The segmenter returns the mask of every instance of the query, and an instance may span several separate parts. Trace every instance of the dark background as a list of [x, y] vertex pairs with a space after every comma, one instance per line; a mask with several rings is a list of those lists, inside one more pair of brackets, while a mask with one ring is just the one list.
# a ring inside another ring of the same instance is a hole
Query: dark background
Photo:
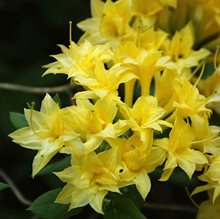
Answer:
[[[66, 77], [58, 75], [54, 76], [52, 75], [41, 78], [44, 71], [41, 66], [53, 61], [48, 55], [60, 53], [60, 50], [55, 44], [63, 44], [68, 46], [69, 42], [69, 21], [71, 20], [73, 24], [73, 34], [72, 38], [76, 42], [82, 33], [76, 26], [76, 23], [90, 16], [90, 6], [88, 0], [16, 0], [0, 0], [0, 82], [7, 82], [15, 84], [34, 86], [52, 86], [61, 85], [67, 83]], [[9, 112], [23, 112], [23, 108], [27, 106], [27, 102], [35, 101], [38, 108], [44, 95], [31, 94], [4, 90], [0, 89], [0, 168], [9, 175], [22, 192], [28, 199], [33, 200], [41, 194], [59, 186], [60, 182], [55, 176], [37, 177], [33, 180], [31, 177], [31, 166], [35, 151], [25, 149], [11, 142], [7, 135], [14, 130], [9, 118]], [[192, 206], [183, 187], [179, 186], [175, 186], [171, 183], [162, 183], [153, 181], [152, 191], [149, 197], [151, 201], [163, 203], [177, 203]], [[34, 218], [34, 216], [26, 211], [26, 207], [20, 203], [9, 189], [0, 192], [0, 219], [17, 219]], [[160, 219], [168, 219], [194, 218], [194, 214], [175, 212], [160, 210], [146, 210], [146, 214], [151, 219], [155, 218]], [[84, 211], [77, 218], [99, 218], [96, 216], [91, 216], [93, 211], [87, 206]], [[60, 98], [65, 101], [67, 98], [64, 93]]]
[[[42, 66], [53, 61], [49, 55], [60, 53], [60, 50], [57, 44], [69, 45], [69, 21], [71, 20], [73, 24], [72, 29], [73, 34], [72, 39], [76, 42], [82, 33], [76, 26], [78, 22], [90, 16], [90, 4], [89, 0], [13, 0], [0, 0], [0, 82], [7, 82], [17, 84], [40, 87], [61, 85], [67, 83], [66, 76], [46, 76], [42, 78], [42, 74], [44, 70]], [[7, 135], [16, 129], [10, 124], [9, 112], [23, 112], [23, 108], [27, 106], [27, 102], [35, 101], [38, 108], [44, 95], [24, 93], [0, 89], [0, 168], [9, 175], [26, 197], [33, 200], [38, 196], [43, 193], [58, 186], [60, 182], [54, 177], [49, 178], [37, 177], [32, 181], [31, 174], [31, 170], [32, 160], [36, 152], [25, 149], [11, 142], [11, 139]], [[8, 189], [0, 192], [0, 219], [20, 219], [30, 218], [33, 216], [25, 211], [26, 207], [18, 202], [11, 191]], [[60, 99], [67, 99], [67, 95], [63, 94]], [[0, 183], [4, 180], [0, 178]]]

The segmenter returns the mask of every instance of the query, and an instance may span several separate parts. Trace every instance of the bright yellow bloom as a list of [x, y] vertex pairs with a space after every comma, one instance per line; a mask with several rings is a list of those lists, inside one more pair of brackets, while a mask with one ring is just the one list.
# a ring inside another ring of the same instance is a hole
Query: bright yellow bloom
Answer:
[[209, 123], [208, 118], [200, 118], [200, 119], [192, 117], [191, 122], [192, 120], [191, 128], [192, 126], [192, 132], [194, 135], [195, 140], [193, 142], [193, 148], [199, 149], [201, 152], [215, 155], [220, 153], [220, 127], [212, 125], [209, 125]]
[[158, 105], [164, 108], [168, 114], [169, 113], [173, 110], [173, 104], [174, 84], [174, 80], [179, 77], [177, 70], [172, 70], [168, 69], [162, 72], [157, 72], [154, 77], [154, 81], [155, 85], [154, 95], [158, 100]]
[[167, 39], [164, 44], [163, 47], [165, 54], [170, 56], [175, 63], [176, 63], [179, 74], [188, 74], [189, 69], [192, 67], [198, 66], [199, 65], [199, 61], [207, 57], [210, 53], [209, 51], [203, 48], [197, 51], [193, 50], [194, 42], [193, 28], [191, 23], [189, 23], [183, 28], [179, 31], [176, 31], [175, 35], [172, 38], [172, 40]]
[[55, 74], [59, 73], [60, 74], [64, 74], [68, 75], [68, 78], [73, 78], [77, 80], [78, 77], [90, 77], [91, 73], [92, 75], [95, 69], [97, 60], [100, 62], [107, 62], [111, 60], [113, 55], [109, 44], [93, 46], [92, 44], [87, 41], [85, 41], [79, 45], [78, 45], [71, 41], [70, 48], [68, 48], [63, 45], [59, 45], [61, 49], [62, 53], [61, 53], [57, 55], [52, 55], [52, 57], [56, 59], [56, 61], [47, 65], [43, 67], [48, 68], [44, 74], [44, 75], [51, 74]]
[[169, 138], [166, 138], [155, 140], [154, 145], [161, 147], [161, 149], [165, 150], [167, 154], [166, 156], [167, 158], [163, 171], [163, 173], [160, 179], [161, 181], [165, 181], [168, 180], [174, 169], [178, 166], [183, 170], [184, 170], [190, 179], [196, 169], [196, 165], [204, 164], [208, 162], [204, 154], [199, 151], [192, 149], [192, 145], [191, 144], [193, 140], [193, 136], [191, 128], [189, 124], [184, 122], [181, 118], [177, 118], [174, 124], [174, 126], [169, 135]]
[[157, 19], [157, 17], [158, 13], [165, 9], [169, 6], [175, 8], [177, 3], [177, 0], [132, 0], [133, 17], [130, 19], [133, 20], [133, 28], [134, 26], [137, 31], [144, 31], [148, 28], [154, 25]]
[[209, 96], [211, 95], [211, 97], [208, 101], [208, 107], [220, 114], [220, 72], [218, 68], [212, 75], [207, 78], [200, 81], [198, 85], [198, 87], [203, 94], [208, 97]]
[[117, 64], [113, 66], [109, 69], [105, 69], [104, 64], [112, 59], [112, 52], [109, 44], [103, 45], [98, 45], [94, 46], [86, 40], [78, 46], [72, 42], [69, 49], [61, 45], [62, 53], [60, 54], [52, 56], [58, 61], [52, 63], [45, 66], [43, 66], [49, 69], [43, 75], [52, 73], [56, 74], [59, 73], [66, 74], [70, 78], [76, 83], [86, 88], [88, 90], [77, 94], [77, 97], [86, 98], [92, 98], [103, 97], [108, 94], [111, 93], [117, 96], [117, 91], [119, 84], [124, 83], [136, 77], [135, 75], [127, 71], [127, 69]]
[[62, 119], [61, 115], [61, 111], [57, 103], [47, 94], [43, 100], [41, 107], [40, 112], [35, 110], [29, 109], [24, 110], [26, 119], [28, 123], [29, 127], [25, 127], [17, 130], [9, 135], [13, 140], [16, 143], [26, 148], [34, 150], [38, 150], [38, 152], [34, 159], [33, 164], [33, 170], [32, 175], [35, 176], [51, 159], [56, 153], [61, 152], [68, 153], [70, 149], [68, 149], [72, 144], [78, 142], [76, 133], [69, 129], [68, 124]]
[[134, 134], [128, 139], [119, 138], [117, 139], [109, 139], [108, 142], [111, 145], [113, 149], [117, 151], [117, 161], [118, 165], [116, 173], [118, 174], [120, 187], [122, 187], [130, 185], [135, 184], [137, 189], [141, 195], [144, 200], [150, 190], [151, 184], [150, 179], [148, 173], [152, 172], [155, 168], [163, 163], [165, 156], [164, 152], [155, 147], [151, 147], [150, 142], [147, 144], [142, 142], [139, 136]]
[[74, 147], [76, 154], [85, 154], [90, 152], [98, 148], [103, 141], [108, 138], [115, 138], [125, 133], [128, 129], [127, 122], [122, 120], [114, 121], [118, 110], [117, 106], [117, 102], [108, 97], [98, 100], [94, 105], [89, 100], [81, 99], [76, 99], [77, 106], [72, 106], [67, 108], [63, 110], [63, 116], [75, 132], [78, 133], [82, 143], [77, 146], [79, 147]]
[[86, 33], [82, 37], [82, 39], [86, 38], [86, 39], [95, 44], [100, 44], [100, 43], [112, 41], [114, 46], [115, 41], [122, 39], [120, 38], [125, 38], [130, 35], [130, 32], [132, 32], [132, 28], [129, 26], [130, 14], [131, 9], [130, 6], [130, 0], [119, 0], [114, 2], [111, 0], [107, 0], [105, 3], [100, 0], [91, 0], [91, 6], [92, 18], [90, 18], [80, 22], [77, 26]]
[[161, 119], [165, 113], [164, 109], [158, 106], [156, 97], [150, 96], [140, 96], [136, 101], [132, 108], [130, 108], [126, 105], [121, 105], [121, 110], [120, 108], [121, 113], [126, 120], [130, 128], [141, 137], [141, 140], [146, 143], [147, 142], [151, 142], [152, 144], [153, 136], [153, 130], [159, 131], [162, 132], [161, 124], [162, 125], [169, 126], [171, 125], [167, 122]]
[[210, 157], [210, 162], [209, 167], [205, 172], [203, 175], [199, 176], [199, 179], [208, 183], [205, 185], [199, 186], [194, 190], [192, 194], [195, 194], [204, 191], [208, 190], [212, 190], [213, 192], [211, 198], [212, 202], [214, 203], [217, 198], [220, 197], [220, 173], [219, 169], [220, 161], [220, 154], [218, 154], [218, 155]]
[[135, 74], [140, 82], [141, 87], [142, 95], [149, 95], [150, 91], [151, 82], [156, 72], [166, 69], [171, 69], [175, 68], [175, 67], [174, 63], [170, 62], [170, 57], [166, 56], [162, 56], [161, 52], [157, 51], [151, 52], [149, 52], [145, 49], [137, 46], [135, 42], [128, 41], [117, 47], [115, 54], [114, 61], [117, 62], [121, 63], [121, 65], [126, 66], [131, 72]]
[[206, 115], [210, 115], [211, 111], [207, 107], [206, 109], [207, 100], [204, 96], [199, 93], [199, 90], [186, 79], [176, 79], [173, 84], [174, 88], [173, 106], [176, 110], [177, 114], [182, 116], [183, 117], [191, 117], [195, 115], [203, 116]]
[[71, 166], [67, 168], [63, 171], [55, 174], [63, 181], [67, 183], [61, 192], [58, 196], [55, 201], [59, 203], [66, 204], [70, 204], [69, 209], [71, 209], [84, 206], [88, 204], [96, 211], [99, 213], [103, 213], [102, 207], [102, 203], [104, 198], [107, 194], [110, 191], [119, 193], [117, 175], [114, 174], [116, 166], [116, 155], [113, 149], [108, 150], [97, 154], [93, 152], [81, 157], [75, 157], [72, 159]]
[[113, 66], [109, 69], [107, 70], [103, 64], [104, 63], [97, 62], [96, 67], [90, 77], [78, 77], [77, 79], [77, 83], [78, 83], [86, 88], [86, 91], [78, 92], [75, 96], [75, 98], [83, 98], [96, 99], [97, 97], [102, 98], [113, 95], [115, 99], [118, 99], [118, 91], [117, 91], [120, 84], [125, 83], [126, 83], [131, 80], [136, 78], [135, 74], [134, 74], [118, 64], [117, 64]]

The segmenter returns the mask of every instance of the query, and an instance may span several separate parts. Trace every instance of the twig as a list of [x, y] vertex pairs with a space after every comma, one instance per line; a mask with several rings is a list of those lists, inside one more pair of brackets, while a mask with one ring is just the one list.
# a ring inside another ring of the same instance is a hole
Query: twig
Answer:
[[197, 209], [193, 207], [183, 205], [169, 204], [153, 203], [149, 202], [144, 204], [144, 207], [152, 210], [161, 210], [172, 211], [176, 211], [192, 213], [196, 213], [197, 211]]
[[46, 87], [34, 87], [30, 86], [22, 85], [7, 83], [2, 82], [1, 84], [0, 82], [0, 89], [14, 91], [26, 93], [44, 94], [45, 93], [65, 93], [70, 94], [70, 92], [74, 87], [74, 85], [70, 84], [60, 85], [62, 86]]
[[22, 193], [20, 191], [15, 184], [7, 174], [0, 168], [0, 175], [4, 181], [8, 184], [10, 188], [18, 200], [23, 204], [29, 206], [31, 205], [31, 201], [24, 197]]

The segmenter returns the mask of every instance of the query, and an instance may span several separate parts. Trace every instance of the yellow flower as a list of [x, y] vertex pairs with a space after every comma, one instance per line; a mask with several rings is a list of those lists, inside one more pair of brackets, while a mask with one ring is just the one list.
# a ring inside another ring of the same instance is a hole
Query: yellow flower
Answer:
[[161, 73], [162, 72], [157, 72], [154, 77], [154, 81], [155, 85], [154, 95], [158, 100], [158, 105], [164, 108], [166, 111], [168, 113], [172, 112], [173, 108], [173, 100], [174, 88], [173, 84], [175, 79], [178, 78], [179, 78], [179, 76], [176, 70], [167, 69]]
[[220, 114], [220, 73], [218, 68], [213, 74], [205, 79], [201, 80], [198, 84], [198, 87], [203, 94], [208, 97], [209, 96], [211, 96], [208, 101], [208, 107]]
[[98, 148], [101, 143], [108, 138], [115, 138], [125, 133], [128, 129], [127, 122], [122, 120], [114, 121], [118, 110], [117, 106], [117, 102], [106, 96], [105, 98], [99, 100], [93, 105], [89, 100], [83, 99], [76, 99], [77, 106], [72, 106], [65, 109], [63, 116], [75, 132], [78, 133], [82, 143], [77, 146], [79, 147], [74, 147], [76, 154], [85, 154], [90, 152]]
[[147, 144], [142, 142], [139, 136], [134, 134], [128, 139], [119, 138], [117, 139], [109, 139], [108, 142], [117, 153], [117, 160], [118, 166], [116, 170], [116, 174], [118, 174], [120, 187], [122, 187], [130, 185], [135, 184], [137, 189], [141, 195], [144, 200], [150, 190], [151, 186], [150, 177], [149, 179], [148, 173], [152, 172], [155, 168], [163, 163], [165, 157], [165, 153], [161, 150], [155, 147], [150, 147], [152, 146], [150, 142]]
[[55, 201], [56, 202], [64, 204], [70, 204], [69, 209], [71, 209], [84, 206], [88, 204], [96, 211], [99, 213], [103, 213], [102, 207], [102, 203], [104, 198], [109, 191], [116, 192], [120, 193], [118, 186], [118, 181], [117, 177], [114, 173], [116, 166], [116, 156], [115, 152], [111, 149], [97, 154], [94, 151], [86, 155], [78, 157], [74, 156], [71, 163], [71, 166], [56, 174], [62, 181], [67, 183], [61, 192], [58, 196]]
[[191, 122], [192, 120], [191, 128], [192, 126], [192, 131], [194, 135], [195, 139], [193, 142], [193, 148], [199, 149], [201, 152], [216, 155], [220, 153], [220, 127], [212, 125], [209, 125], [209, 123], [208, 118], [200, 118], [200, 119], [192, 117]]
[[118, 96], [118, 92], [117, 90], [120, 84], [125, 83], [126, 83], [131, 80], [136, 78], [135, 74], [129, 71], [124, 67], [119, 64], [117, 64], [113, 66], [109, 69], [105, 69], [105, 67], [103, 63], [97, 62], [94, 70], [89, 77], [80, 76], [75, 79], [76, 82], [86, 88], [86, 91], [79, 92], [73, 97], [77, 98], [96, 99], [98, 98], [96, 97], [102, 98], [113, 95], [115, 99], [119, 99]]
[[177, 1], [178, 0], [132, 0], [132, 5], [134, 10], [141, 13], [149, 16], [154, 15], [163, 9], [163, 7], [170, 6], [174, 8], [176, 7]]
[[117, 47], [115, 54], [114, 60], [117, 64], [117, 62], [121, 63], [121, 65], [127, 67], [131, 72], [137, 76], [137, 78], [140, 82], [141, 87], [142, 95], [149, 95], [150, 91], [151, 82], [156, 72], [166, 69], [171, 69], [175, 68], [175, 67], [174, 63], [170, 62], [170, 57], [166, 56], [162, 56], [161, 52], [157, 51], [149, 52], [145, 49], [137, 46], [135, 42], [128, 41], [124, 43]]
[[69, 128], [65, 121], [61, 118], [61, 111], [57, 103], [47, 94], [43, 100], [41, 107], [40, 112], [35, 110], [27, 109], [24, 110], [26, 119], [28, 123], [29, 127], [25, 127], [17, 130], [9, 135], [13, 140], [16, 143], [26, 148], [34, 150], [38, 150], [38, 152], [34, 159], [33, 164], [33, 168], [32, 175], [35, 176], [51, 159], [55, 154], [59, 152], [68, 153], [70, 149], [68, 149], [72, 143], [70, 142], [78, 142], [77, 134], [71, 130], [67, 129]]
[[212, 202], [214, 203], [219, 196], [220, 198], [220, 173], [219, 169], [220, 161], [220, 156], [218, 153], [218, 155], [210, 157], [210, 163], [208, 168], [203, 175], [199, 176], [199, 179], [208, 183], [205, 185], [199, 186], [193, 191], [193, 195], [200, 192], [208, 190], [212, 190], [213, 192], [211, 198]]
[[165, 150], [167, 154], [166, 156], [167, 158], [163, 171], [163, 173], [160, 179], [161, 181], [165, 181], [168, 180], [174, 169], [178, 166], [183, 170], [184, 170], [190, 179], [196, 169], [196, 165], [204, 164], [208, 162], [204, 154], [199, 151], [192, 149], [192, 145], [191, 144], [193, 140], [194, 135], [193, 137], [192, 131], [189, 124], [184, 122], [184, 120], [180, 118], [176, 118], [176, 122], [175, 120], [174, 126], [169, 135], [169, 138], [165, 138], [157, 140], [155, 140], [154, 145], [161, 147], [161, 149]]
[[210, 115], [212, 111], [207, 108], [206, 109], [207, 100], [205, 96], [201, 95], [195, 85], [193, 85], [186, 79], [176, 79], [173, 84], [174, 88], [173, 106], [176, 110], [177, 114], [182, 116], [183, 117], [191, 117], [195, 115], [203, 116], [206, 115]]
[[175, 35], [172, 38], [172, 40], [167, 39], [164, 43], [163, 48], [165, 54], [170, 56], [175, 63], [176, 63], [179, 74], [183, 74], [183, 73], [187, 75], [190, 68], [194, 67], [199, 65], [199, 61], [207, 57], [210, 53], [209, 51], [203, 48], [197, 51], [193, 50], [194, 42], [193, 27], [191, 23], [188, 23], [186, 26], [179, 31], [176, 31]]
[[120, 64], [117, 64], [106, 70], [104, 64], [108, 62], [112, 59], [112, 52], [110, 48], [110, 44], [100, 45], [93, 46], [92, 44], [87, 41], [85, 41], [78, 46], [72, 42], [69, 49], [63, 46], [60, 46], [62, 50], [61, 54], [56, 55], [52, 56], [58, 61], [52, 63], [45, 66], [43, 66], [49, 69], [43, 74], [46, 75], [52, 73], [56, 74], [59, 73], [68, 75], [68, 78], [71, 78], [73, 82], [85, 87], [88, 91], [81, 92], [76, 95], [76, 97], [87, 98], [97, 98], [97, 96], [102, 98], [107, 94], [111, 93], [117, 96], [117, 91], [119, 84], [124, 83], [136, 77], [135, 75], [130, 72], [128, 72], [126, 68], [120, 66]]
[[116, 41], [129, 35], [132, 29], [129, 25], [130, 13], [131, 9], [130, 8], [130, 0], [119, 0], [114, 2], [111, 0], [107, 0], [105, 3], [100, 0], [91, 0], [91, 4], [92, 18], [90, 18], [80, 22], [77, 26], [86, 33], [82, 37], [82, 39], [86, 38], [86, 39], [95, 44], [99, 44], [105, 42], [112, 41], [114, 45]]
[[59, 73], [60, 74], [64, 74], [68, 75], [68, 78], [75, 78], [73, 79], [80, 77], [89, 77], [92, 73], [93, 75], [94, 69], [95, 69], [97, 60], [104, 63], [109, 61], [111, 60], [113, 55], [111, 50], [110, 48], [110, 44], [100, 45], [94, 46], [89, 42], [85, 40], [84, 42], [79, 45], [78, 45], [71, 41], [70, 48], [68, 48], [63, 45], [59, 45], [62, 51], [63, 52], [57, 55], [52, 55], [52, 57], [56, 59], [56, 61], [47, 65], [43, 66], [46, 68], [49, 68], [45, 71], [44, 75], [50, 74], [51, 73], [55, 74]]
[[158, 13], [162, 11], [168, 7], [169, 6], [175, 8], [176, 6], [177, 1], [175, 0], [168, 0], [170, 1], [164, 0], [132, 0], [132, 3], [133, 15], [131, 19], [133, 20], [133, 27], [138, 31], [144, 31], [148, 28], [154, 25], [158, 17]]
[[162, 125], [169, 126], [171, 125], [167, 122], [161, 119], [165, 113], [164, 109], [158, 106], [156, 97], [150, 96], [140, 96], [136, 101], [132, 108], [130, 108], [126, 105], [125, 104], [121, 105], [120, 111], [123, 117], [126, 119], [128, 124], [131, 129], [139, 135], [140, 135], [142, 141], [145, 142], [152, 142], [153, 138], [153, 130], [156, 130], [162, 132], [161, 124]]

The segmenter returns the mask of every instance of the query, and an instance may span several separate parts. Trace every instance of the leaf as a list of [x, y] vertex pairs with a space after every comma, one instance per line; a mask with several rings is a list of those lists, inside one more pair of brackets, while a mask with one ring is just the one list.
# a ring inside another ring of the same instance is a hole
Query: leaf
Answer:
[[[176, 168], [175, 168], [173, 172], [168, 181], [170, 183], [184, 187], [193, 186], [197, 186], [201, 184], [201, 183], [198, 179], [195, 172], [194, 176], [193, 174], [191, 181], [189, 178], [183, 170], [178, 167]], [[151, 174], [150, 172], [150, 178], [155, 179], [159, 179], [163, 171], [163, 167], [159, 166], [161, 167], [157, 167]]]
[[68, 212], [68, 205], [65, 205], [54, 203], [54, 201], [61, 190], [61, 188], [57, 188], [57, 189], [52, 190], [45, 193], [37, 198], [28, 209], [30, 211], [36, 215], [37, 216], [44, 219], [63, 219], [77, 214], [80, 213], [80, 212], [82, 208], [80, 208], [74, 209]]
[[9, 187], [7, 184], [0, 182], [0, 190], [3, 190]]
[[104, 219], [147, 219], [138, 209], [131, 200], [127, 199], [119, 198], [112, 200], [110, 204], [107, 206], [106, 207], [104, 214]]
[[52, 163], [48, 165], [37, 174], [38, 175], [43, 175], [50, 174], [54, 172], [58, 172], [61, 171], [69, 166], [70, 166], [70, 161], [71, 157], [69, 156], [68, 156], [64, 158], [63, 159], [56, 162]]
[[122, 192], [124, 197], [131, 200], [136, 206], [139, 209], [143, 206], [144, 202], [143, 198], [141, 196], [134, 185], [130, 186], [128, 186], [121, 189]]
[[53, 99], [59, 106], [60, 108], [61, 106], [61, 100], [59, 96], [59, 94], [56, 94], [53, 98]]
[[24, 115], [25, 114], [14, 112], [10, 112], [10, 120], [14, 127], [18, 129], [21, 128], [28, 126], [28, 124]]

